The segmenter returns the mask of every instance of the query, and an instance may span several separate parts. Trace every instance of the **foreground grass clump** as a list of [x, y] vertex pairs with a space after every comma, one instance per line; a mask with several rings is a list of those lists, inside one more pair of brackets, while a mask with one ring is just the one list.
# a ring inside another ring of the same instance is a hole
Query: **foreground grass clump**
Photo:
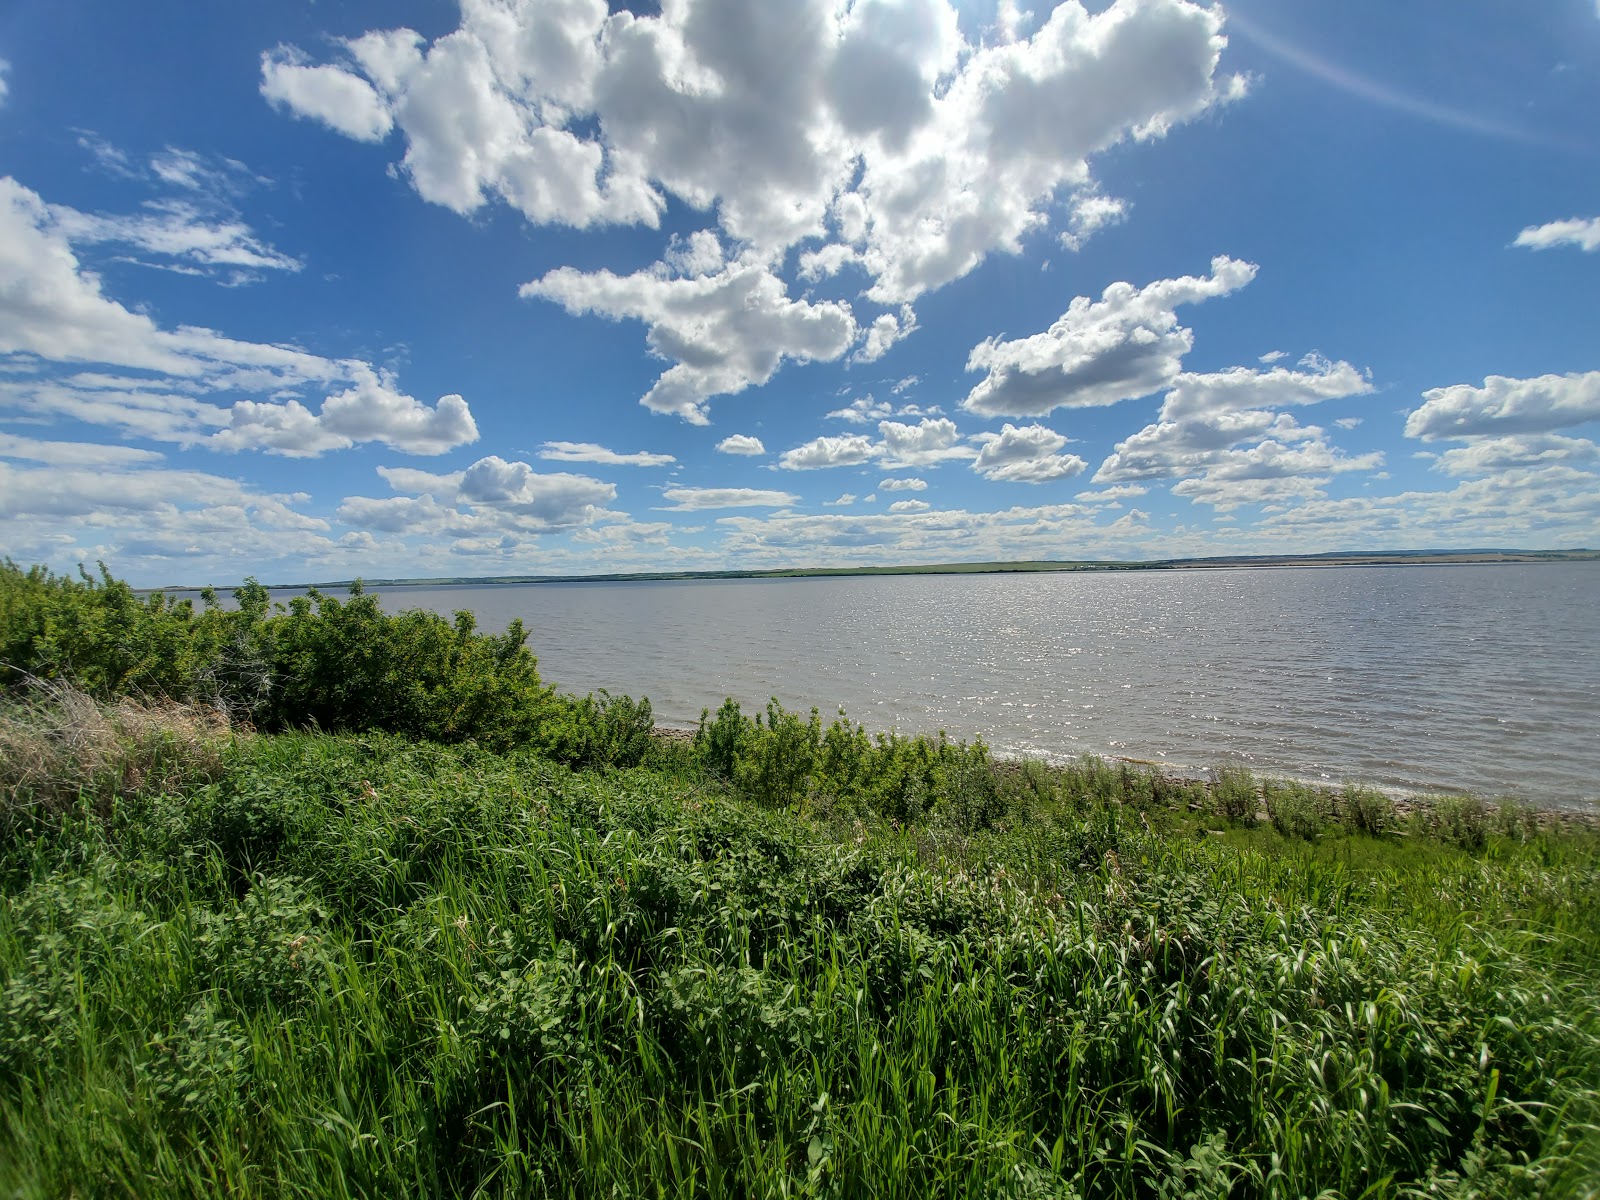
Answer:
[[[64, 806], [58, 789], [15, 794], [57, 814], [8, 825], [0, 867], [0, 1194], [13, 1195], [1352, 1197], [1585, 1196], [1600, 1173], [1600, 889], [1594, 836], [1486, 820], [1480, 844], [1470, 814], [1374, 838], [1333, 804], [1230, 776], [1226, 830], [1202, 790], [1106, 763], [996, 765], [971, 748], [909, 747], [772, 710], [759, 725], [725, 711], [690, 745], [637, 769], [575, 772], [537, 753], [419, 743], [388, 734], [235, 736], [181, 772], [154, 772]], [[1244, 797], [1264, 792], [1278, 816], [1258, 824]], [[1314, 809], [1314, 841], [1297, 823]]]

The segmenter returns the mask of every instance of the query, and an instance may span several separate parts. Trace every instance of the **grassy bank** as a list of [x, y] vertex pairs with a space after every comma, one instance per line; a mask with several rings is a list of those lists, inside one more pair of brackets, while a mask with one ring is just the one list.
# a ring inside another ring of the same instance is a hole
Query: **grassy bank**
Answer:
[[[772, 708], [753, 718], [726, 704], [689, 741], [652, 739], [646, 703], [549, 694], [522, 646], [429, 617], [382, 617], [359, 598], [239, 617], [123, 597], [113, 581], [57, 581], [0, 573], [0, 629], [15, 656], [0, 731], [0, 1194], [17, 1196], [483, 1196], [1586, 1197], [1600, 1177], [1600, 836], [1462, 798], [1403, 813], [1360, 788], [1323, 790], [1226, 771], [1201, 784], [1089, 759], [1059, 768], [993, 761], [983, 747], [885, 736]], [[322, 706], [333, 733], [294, 729], [285, 693]]]
[[1097, 764], [989, 771], [899, 819], [883, 816], [867, 791], [776, 805], [692, 762], [690, 746], [649, 767], [576, 773], [536, 754], [423, 744], [389, 735], [236, 735], [171, 708], [163, 715], [105, 712], [94, 749], [9, 779], [0, 944], [0, 1190], [9, 1195], [815, 1195], [1212, 1196], [1587, 1195], [1600, 1165], [1592, 1132], [1600, 1083], [1600, 909], [1594, 838], [1485, 821], [1481, 836], [1322, 825], [1315, 840], [1229, 815], [1227, 785], [1193, 813], [1189, 795], [1153, 795], [1150, 777]]

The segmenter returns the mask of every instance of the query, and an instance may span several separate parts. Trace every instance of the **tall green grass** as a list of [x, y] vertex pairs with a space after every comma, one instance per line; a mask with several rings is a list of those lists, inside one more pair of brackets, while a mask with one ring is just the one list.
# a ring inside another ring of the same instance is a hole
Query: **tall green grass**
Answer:
[[[1593, 834], [1485, 824], [1484, 840], [1419, 827], [1371, 836], [1333, 804], [1308, 838], [1244, 816], [1225, 830], [1198, 787], [1103, 763], [996, 765], [969, 749], [903, 751], [839, 725], [832, 765], [820, 725], [774, 710], [760, 724], [707, 721], [698, 743], [637, 768], [572, 771], [537, 753], [418, 743], [388, 734], [240, 736], [194, 772], [173, 771], [12, 827], [0, 860], [0, 1194], [11, 1196], [820, 1196], [1213, 1197], [1587, 1196], [1600, 1176], [1600, 902]], [[1230, 792], [1288, 814], [1272, 785], [1233, 777]]]

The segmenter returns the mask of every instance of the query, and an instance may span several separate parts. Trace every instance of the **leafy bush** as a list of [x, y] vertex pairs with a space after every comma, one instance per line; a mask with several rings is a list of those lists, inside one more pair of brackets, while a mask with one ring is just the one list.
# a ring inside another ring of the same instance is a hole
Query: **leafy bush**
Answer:
[[[106, 571], [74, 581], [36, 567], [25, 572], [7, 559], [0, 570], [0, 683], [15, 694], [37, 680], [64, 680], [102, 702], [126, 696], [210, 705], [271, 730], [315, 725], [330, 730], [380, 729], [443, 743], [475, 740], [498, 750], [531, 743], [549, 716], [563, 716], [550, 689], [543, 687], [520, 620], [499, 635], [478, 634], [471, 614], [458, 611], [453, 622], [419, 609], [388, 616], [358, 581], [344, 602], [313, 589], [279, 607], [254, 579], [233, 592], [238, 609], [224, 612], [208, 589], [199, 612], [189, 600], [171, 602], [159, 592], [142, 599]], [[633, 727], [604, 704], [582, 708], [568, 722], [594, 728], [578, 738], [580, 754], [591, 741], [625, 754]]]
[[1490, 827], [1490, 813], [1482, 800], [1471, 796], [1435, 796], [1425, 798], [1413, 814], [1413, 819], [1425, 833], [1469, 851], [1481, 850], [1487, 843]]
[[808, 721], [783, 709], [775, 698], [768, 702], [765, 714], [756, 714], [752, 733], [743, 739], [734, 764], [733, 781], [742, 793], [763, 806], [776, 807], [795, 803], [807, 797], [812, 787], [822, 741], [822, 729], [817, 709], [812, 709]]
[[1291, 781], [1267, 781], [1262, 788], [1265, 805], [1272, 825], [1282, 836], [1314, 841], [1322, 834], [1334, 815], [1331, 796], [1324, 790]]
[[220, 614], [197, 614], [190, 600], [171, 601], [161, 592], [141, 597], [101, 565], [98, 579], [81, 570], [77, 580], [35, 566], [25, 571], [8, 558], [0, 566], [0, 686], [15, 692], [36, 680], [66, 680], [99, 699], [128, 695], [177, 699], [210, 698], [198, 696], [197, 681], [214, 658], [224, 629]]
[[326, 959], [321, 928], [327, 916], [308, 894], [303, 882], [287, 878], [258, 876], [244, 900], [224, 912], [200, 911], [194, 936], [195, 960], [206, 978], [239, 1008], [291, 1007], [326, 984]]
[[416, 738], [449, 743], [473, 739], [500, 750], [532, 741], [552, 704], [551, 691], [542, 685], [520, 621], [514, 621], [503, 635], [477, 635], [472, 614], [458, 611], [453, 622], [419, 609], [388, 616], [358, 581], [344, 603], [314, 590], [290, 601], [285, 615], [266, 619], [263, 640], [270, 646], [277, 684], [265, 713], [275, 729], [311, 724], [328, 729], [381, 729]]
[[1388, 795], [1373, 789], [1347, 783], [1341, 788], [1336, 801], [1336, 809], [1340, 820], [1348, 829], [1374, 836], [1380, 836], [1391, 831], [1397, 823], [1397, 811], [1394, 802]]
[[551, 698], [532, 744], [548, 758], [578, 770], [636, 767], [646, 760], [655, 748], [653, 712], [648, 698], [635, 702], [630, 696], [613, 696], [603, 688], [597, 695], [591, 694], [578, 699], [559, 696]]
[[1253, 826], [1256, 822], [1260, 798], [1260, 788], [1254, 776], [1246, 769], [1238, 767], [1222, 767], [1212, 770], [1209, 795], [1212, 812], [1232, 824]]
[[165, 1107], [183, 1112], [187, 1116], [204, 1116], [237, 1106], [248, 1085], [250, 1074], [251, 1042], [248, 1030], [236, 1022], [218, 1015], [216, 1005], [207, 997], [194, 1002], [176, 1027], [151, 1039], [150, 1057], [138, 1065], [138, 1074], [155, 1098]]
[[1535, 809], [1510, 797], [1503, 797], [1496, 803], [1493, 815], [1493, 824], [1496, 833], [1505, 838], [1524, 842], [1532, 840], [1539, 833], [1539, 817]]

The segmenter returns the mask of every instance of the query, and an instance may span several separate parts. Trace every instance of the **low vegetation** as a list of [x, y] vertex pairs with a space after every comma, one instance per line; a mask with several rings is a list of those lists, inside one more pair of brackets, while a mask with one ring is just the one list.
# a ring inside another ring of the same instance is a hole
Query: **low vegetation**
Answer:
[[[1406, 809], [1361, 788], [1320, 789], [1228, 771], [1201, 783], [1089, 758], [1059, 767], [994, 761], [983, 746], [872, 734], [847, 720], [723, 705], [689, 741], [654, 738], [645, 701], [551, 695], [517, 636], [485, 639], [462, 620], [382, 615], [365, 596], [227, 613], [138, 599], [111, 579], [67, 581], [11, 568], [0, 576], [0, 635], [11, 671], [0, 733], [0, 1194], [15, 1196], [481, 1196], [1584, 1197], [1600, 1177], [1600, 838], [1507, 802], [1443, 801]], [[320, 716], [296, 721], [286, 694]]]

